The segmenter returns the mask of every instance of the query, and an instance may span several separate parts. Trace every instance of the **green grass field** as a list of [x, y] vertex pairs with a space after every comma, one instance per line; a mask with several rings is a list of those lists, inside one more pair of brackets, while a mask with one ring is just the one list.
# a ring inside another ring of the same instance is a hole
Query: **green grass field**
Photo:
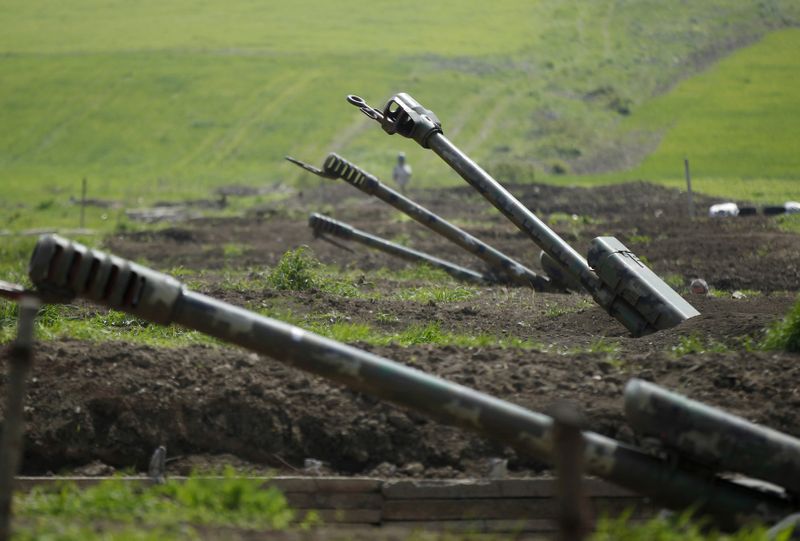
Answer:
[[[710, 72], [687, 80], [662, 97], [651, 99], [679, 80], [696, 73], [730, 49], [757, 39], [772, 28], [800, 21], [800, 5], [784, 0], [761, 5], [739, 0], [720, 0], [682, 5], [680, 10], [654, 0], [580, 2], [511, 0], [499, 6], [461, 1], [358, 4], [312, 0], [275, 5], [246, 0], [224, 2], [107, 2], [84, 0], [68, 3], [9, 0], [0, 7], [0, 177], [4, 193], [0, 205], [1, 227], [13, 229], [73, 224], [77, 212], [67, 201], [79, 195], [81, 178], [89, 178], [89, 197], [118, 199], [128, 208], [164, 199], [208, 197], [212, 188], [227, 184], [311, 183], [317, 181], [281, 160], [286, 153], [316, 163], [333, 150], [386, 177], [396, 152], [405, 150], [415, 168], [415, 186], [456, 184], [460, 181], [435, 156], [398, 137], [389, 137], [343, 101], [347, 93], [359, 93], [378, 106], [395, 91], [407, 90], [441, 117], [448, 137], [504, 180], [546, 179], [574, 182], [616, 181], [632, 175], [551, 176], [554, 167], [594, 172], [630, 166], [664, 135], [659, 148], [633, 175], [671, 183], [679, 176], [683, 152], [695, 159], [697, 180], [716, 178], [709, 192], [742, 182], [741, 192], [753, 192], [751, 178], [765, 178], [781, 189], [758, 188], [768, 197], [789, 191], [785, 182], [797, 180], [798, 108], [796, 99], [798, 30], [781, 32], [729, 58]], [[92, 210], [88, 224], [102, 229], [104, 211]], [[749, 78], [747, 85], [727, 83]]]
[[758, 43], [735, 53], [704, 73], [682, 82], [669, 93], [648, 102], [622, 125], [623, 129], [657, 131], [663, 134], [660, 144], [636, 169], [612, 175], [618, 179], [650, 179], [681, 187], [685, 185], [682, 160], [689, 158], [696, 191], [766, 202], [780, 202], [800, 199], [800, 98], [797, 93], [800, 83], [800, 28], [771, 33]]

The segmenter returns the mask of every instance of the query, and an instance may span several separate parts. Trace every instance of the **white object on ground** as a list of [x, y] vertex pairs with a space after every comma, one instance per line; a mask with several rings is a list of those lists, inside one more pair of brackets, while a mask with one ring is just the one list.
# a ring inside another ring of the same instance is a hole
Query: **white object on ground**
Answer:
[[690, 290], [693, 294], [702, 295], [708, 295], [709, 289], [707, 282], [701, 278], [696, 278], [691, 281], [690, 286]]
[[738, 204], [731, 202], [727, 202], [713, 205], [709, 207], [709, 217], [719, 217], [738, 216], [739, 212]]

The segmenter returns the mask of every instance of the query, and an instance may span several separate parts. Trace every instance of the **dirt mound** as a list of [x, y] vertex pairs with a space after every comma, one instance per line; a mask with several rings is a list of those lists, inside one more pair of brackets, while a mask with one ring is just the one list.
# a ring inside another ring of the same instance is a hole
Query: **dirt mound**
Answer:
[[[384, 462], [417, 475], [483, 475], [488, 457], [506, 456], [516, 474], [542, 470], [543, 465], [486, 440], [439, 424], [422, 417], [244, 351], [203, 346], [166, 350], [120, 343], [106, 344], [101, 348], [82, 342], [64, 341], [40, 345], [27, 405], [28, 425], [24, 471], [30, 474], [54, 472], [98, 460], [118, 468], [145, 468], [152, 450], [166, 444], [171, 456], [181, 456], [190, 463], [208, 465], [214, 460], [191, 458], [228, 454], [253, 463], [280, 469], [301, 468], [305, 457], [324, 461], [337, 473], [366, 474]], [[592, 430], [630, 441], [622, 416], [622, 388], [629, 377], [643, 377], [799, 437], [800, 415], [800, 364], [796, 355], [756, 353], [721, 353], [675, 357], [663, 352], [632, 353], [620, 363], [603, 354], [564, 355], [493, 348], [470, 349], [432, 346], [364, 348], [368, 350], [539, 411], [560, 399], [570, 399], [584, 407]], [[424, 468], [408, 467], [419, 462]]]

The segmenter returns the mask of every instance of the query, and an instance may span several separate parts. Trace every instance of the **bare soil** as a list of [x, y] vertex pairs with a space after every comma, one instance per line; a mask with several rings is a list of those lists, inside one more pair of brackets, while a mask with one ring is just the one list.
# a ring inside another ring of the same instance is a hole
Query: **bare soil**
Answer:
[[[800, 355], [747, 350], [746, 344], [761, 338], [764, 328], [782, 317], [794, 302], [800, 280], [800, 237], [780, 231], [768, 217], [687, 220], [685, 194], [641, 182], [591, 189], [530, 185], [510, 186], [510, 190], [584, 254], [593, 236], [616, 235], [660, 274], [685, 283], [698, 276], [725, 293], [719, 297], [687, 297], [703, 314], [675, 328], [636, 340], [584, 295], [545, 294], [519, 288], [483, 287], [470, 301], [433, 303], [345, 298], [323, 292], [233, 291], [216, 282], [215, 272], [233, 267], [259, 270], [275, 264], [285, 251], [307, 243], [321, 261], [355, 270], [398, 269], [407, 264], [355, 244], [346, 250], [312, 236], [306, 224], [307, 213], [324, 208], [336, 218], [378, 235], [405, 238], [414, 248], [479, 269], [472, 257], [414, 223], [398, 219], [399, 213], [344, 186], [329, 185], [237, 218], [194, 220], [156, 232], [121, 235], [106, 239], [108, 248], [119, 255], [148, 261], [162, 270], [177, 266], [208, 271], [200, 289], [235, 304], [252, 306], [265, 301], [300, 314], [328, 314], [389, 329], [434, 321], [452, 332], [522, 337], [542, 345], [534, 350], [424, 346], [359, 347], [539, 411], [564, 398], [584, 409], [590, 429], [630, 442], [635, 438], [622, 417], [622, 388], [630, 377], [641, 377], [800, 437]], [[160, 348], [124, 343], [95, 344], [64, 339], [40, 344], [27, 403], [28, 428], [23, 469], [29, 474], [72, 471], [108, 473], [109, 468], [143, 469], [156, 446], [167, 445], [173, 474], [228, 463], [247, 471], [300, 471], [308, 457], [325, 462], [320, 471], [362, 475], [452, 477], [485, 475], [490, 457], [507, 457], [512, 476], [538, 473], [547, 467], [498, 444], [437, 424], [422, 417], [239, 349], [214, 346]], [[416, 191], [411, 197], [536, 269], [539, 250], [470, 188]], [[679, 355], [673, 350], [691, 339], [719, 351]], [[388, 294], [396, 283], [367, 279], [362, 286]], [[241, 245], [242, 256], [225, 256], [225, 244]], [[613, 352], [595, 352], [599, 341], [616, 346]], [[695, 197], [699, 211], [717, 200]], [[746, 290], [744, 298], [731, 298], [734, 290]]]

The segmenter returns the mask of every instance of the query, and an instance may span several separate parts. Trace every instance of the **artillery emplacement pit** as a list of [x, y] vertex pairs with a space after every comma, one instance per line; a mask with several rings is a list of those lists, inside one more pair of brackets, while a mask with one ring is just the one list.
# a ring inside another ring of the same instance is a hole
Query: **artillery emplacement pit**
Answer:
[[[591, 238], [611, 232], [629, 244], [702, 313], [678, 326], [636, 339], [585, 295], [545, 293], [507, 286], [469, 286], [437, 281], [438, 287], [463, 288], [469, 295], [420, 301], [395, 295], [399, 288], [427, 287], [423, 279], [397, 283], [406, 263], [356, 246], [350, 252], [312, 236], [304, 217], [324, 202], [336, 210], [336, 216], [386, 236], [403, 237], [415, 247], [463, 264], [473, 264], [469, 257], [379, 204], [353, 195], [348, 187], [327, 185], [261, 213], [237, 218], [194, 220], [159, 231], [112, 236], [105, 243], [111, 253], [143, 261], [165, 272], [179, 266], [197, 290], [234, 304], [262, 310], [281, 305], [297, 321], [367, 325], [385, 337], [435, 321], [439, 332], [453, 336], [490, 336], [506, 345], [437, 343], [436, 337], [408, 346], [353, 341], [355, 346], [539, 412], [565, 397], [582, 407], [593, 431], [633, 444], [633, 436], [623, 417], [621, 389], [630, 377], [642, 377], [794, 436], [800, 435], [799, 365], [796, 354], [746, 350], [746, 342], [760, 339], [764, 328], [784, 315], [794, 302], [800, 270], [797, 236], [779, 230], [772, 219], [761, 217], [734, 220], [686, 219], [682, 193], [639, 183], [587, 190], [531, 185], [514, 187], [514, 192], [582, 252]], [[23, 474], [41, 476], [51, 473], [106, 475], [114, 470], [145, 470], [152, 450], [164, 444], [169, 452], [168, 475], [185, 475], [194, 469], [215, 472], [228, 463], [248, 474], [308, 475], [306, 458], [323, 462], [313, 475], [413, 479], [487, 479], [492, 458], [507, 459], [507, 479], [526, 479], [551, 474], [544, 464], [499, 445], [245, 351], [217, 343], [161, 347], [133, 342], [94, 343], [71, 338], [39, 342], [26, 405], [27, 429]], [[363, 273], [353, 284], [370, 295], [346, 296], [319, 289], [295, 291], [231, 283], [226, 273], [256, 274], [276, 265], [285, 250], [307, 244], [321, 262]], [[537, 270], [537, 254], [528, 241], [466, 188], [413, 192], [414, 198]], [[712, 296], [690, 295], [688, 285], [694, 277], [703, 277], [712, 288]], [[73, 309], [98, 313], [81, 301]], [[237, 244], [235, 258], [221, 247]]]

